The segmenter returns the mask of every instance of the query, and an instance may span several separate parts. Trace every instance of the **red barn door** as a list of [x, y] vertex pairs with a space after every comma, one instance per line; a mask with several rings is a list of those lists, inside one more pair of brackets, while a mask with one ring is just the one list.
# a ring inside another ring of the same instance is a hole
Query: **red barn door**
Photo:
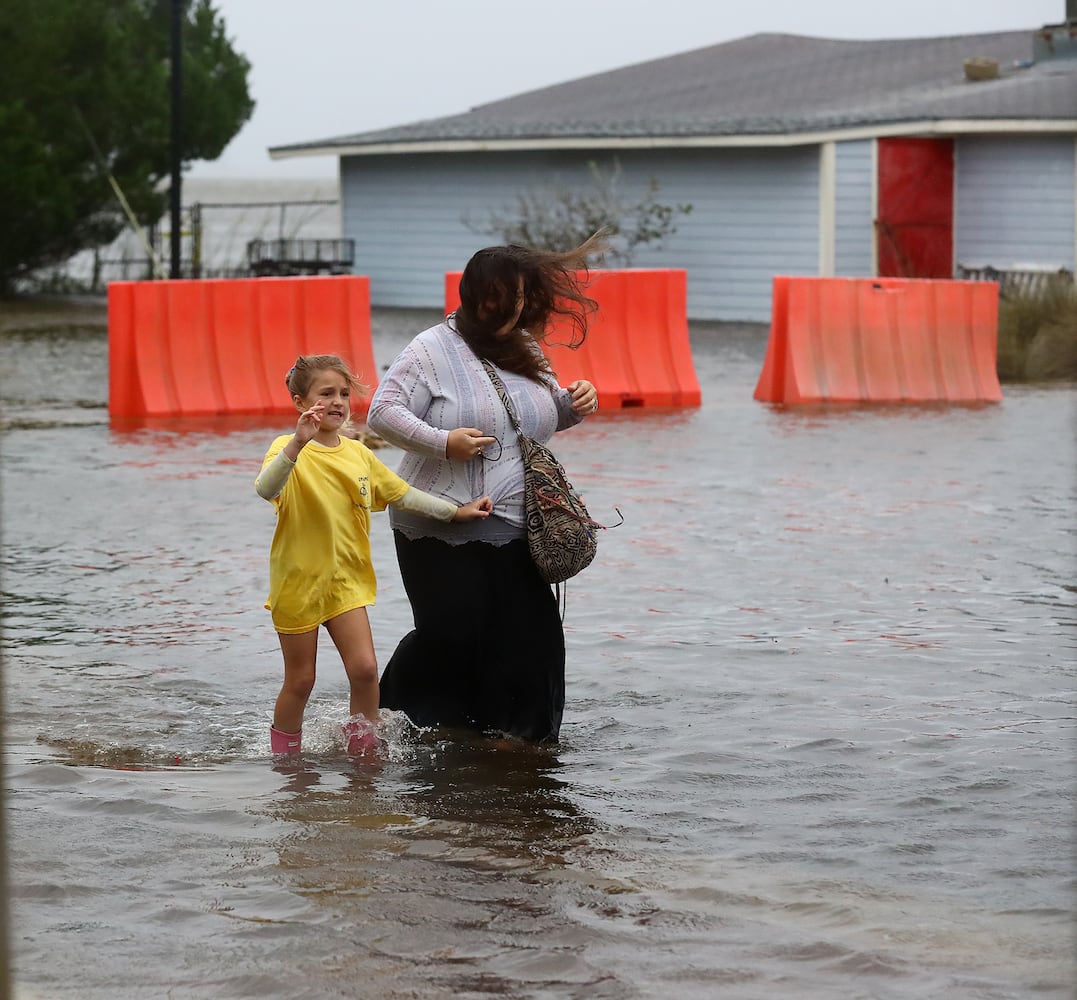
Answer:
[[895, 138], [878, 140], [878, 214], [876, 225], [879, 277], [948, 278], [953, 278], [953, 141], [948, 139], [920, 139]]

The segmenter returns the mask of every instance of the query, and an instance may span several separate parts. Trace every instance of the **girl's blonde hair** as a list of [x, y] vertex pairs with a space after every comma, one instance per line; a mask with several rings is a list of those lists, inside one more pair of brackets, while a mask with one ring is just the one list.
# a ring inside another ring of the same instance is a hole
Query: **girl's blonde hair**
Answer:
[[328, 370], [336, 372], [344, 377], [353, 391], [360, 395], [366, 395], [369, 391], [369, 387], [362, 383], [339, 356], [334, 354], [300, 355], [285, 377], [285, 383], [291, 395], [305, 398], [317, 373]]

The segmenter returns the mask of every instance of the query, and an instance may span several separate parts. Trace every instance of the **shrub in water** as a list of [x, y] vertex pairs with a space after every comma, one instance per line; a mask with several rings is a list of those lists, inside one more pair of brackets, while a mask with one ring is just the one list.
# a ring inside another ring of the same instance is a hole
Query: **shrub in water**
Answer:
[[1068, 275], [1062, 275], [1034, 290], [1019, 291], [1003, 296], [999, 304], [998, 350], [997, 370], [1000, 381], [1007, 382], [1054, 380], [1077, 380], [1077, 289]]

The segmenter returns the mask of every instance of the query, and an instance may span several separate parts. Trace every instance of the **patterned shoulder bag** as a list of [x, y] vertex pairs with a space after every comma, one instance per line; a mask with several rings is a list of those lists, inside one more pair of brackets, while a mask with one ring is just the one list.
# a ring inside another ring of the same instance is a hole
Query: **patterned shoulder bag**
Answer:
[[482, 358], [483, 364], [506, 410], [519, 439], [524, 466], [524, 503], [527, 538], [531, 555], [542, 579], [549, 584], [559, 584], [578, 574], [593, 561], [597, 550], [596, 531], [607, 527], [592, 519], [582, 498], [569, 481], [562, 465], [545, 445], [523, 433], [505, 387], [492, 364]]

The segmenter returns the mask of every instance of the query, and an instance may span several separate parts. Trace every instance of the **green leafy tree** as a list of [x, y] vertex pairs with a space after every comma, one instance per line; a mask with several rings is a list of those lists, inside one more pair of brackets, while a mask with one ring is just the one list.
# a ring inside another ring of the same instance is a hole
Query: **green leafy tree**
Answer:
[[[127, 222], [113, 187], [114, 181], [142, 225], [158, 220], [166, 209], [171, 165], [171, 0], [2, 0], [0, 10], [0, 293], [9, 292], [20, 278], [44, 266], [65, 261], [80, 250], [111, 242]], [[254, 105], [248, 90], [249, 61], [233, 49], [211, 0], [190, 0], [184, 6], [182, 75], [184, 88], [182, 162], [216, 158], [251, 115]]]
[[608, 262], [626, 267], [630, 266], [639, 247], [646, 245], [659, 245], [676, 232], [678, 217], [692, 212], [691, 204], [671, 205], [658, 201], [659, 183], [652, 177], [641, 193], [626, 193], [623, 188], [619, 161], [614, 159], [610, 168], [604, 171], [594, 160], [588, 163], [591, 179], [590, 186], [579, 188], [550, 184], [520, 192], [514, 205], [493, 212], [481, 224], [465, 223], [474, 231], [495, 236], [507, 244], [518, 244], [540, 249], [563, 251], [579, 245], [601, 228], [607, 232], [610, 247], [605, 256]]

